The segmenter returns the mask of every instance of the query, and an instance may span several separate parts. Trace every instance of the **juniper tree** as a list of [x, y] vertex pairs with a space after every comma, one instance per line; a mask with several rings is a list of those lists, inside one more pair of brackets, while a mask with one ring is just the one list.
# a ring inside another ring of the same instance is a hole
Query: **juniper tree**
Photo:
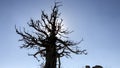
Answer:
[[64, 30], [63, 22], [62, 24], [63, 20], [64, 19], [59, 19], [60, 15], [60, 13], [58, 11], [60, 6], [57, 1], [56, 3], [55, 1], [55, 4], [53, 8], [52, 7], [52, 11], [51, 14], [47, 15], [44, 11], [40, 11], [42, 12], [41, 15], [41, 19], [39, 20], [34, 21], [32, 18], [28, 24], [28, 26], [34, 29], [34, 32], [32, 33], [27, 32], [24, 27], [23, 31], [22, 31], [17, 28], [14, 29], [16, 29], [16, 33], [20, 35], [22, 38], [19, 40], [24, 42], [24, 44], [20, 47], [23, 48], [36, 49], [36, 52], [33, 54], [29, 54], [35, 57], [37, 60], [38, 58], [37, 54], [38, 55], [40, 55], [40, 57], [45, 59], [45, 63], [44, 68], [60, 68], [61, 64], [60, 58], [65, 56], [67, 57], [71, 56], [71, 53], [80, 54], [85, 53], [83, 54], [87, 54], [84, 52], [87, 50], [80, 50], [77, 45], [82, 41], [81, 39], [81, 41], [76, 43], [76, 42], [69, 40], [68, 36], [67, 38], [66, 36], [72, 32], [65, 29]]

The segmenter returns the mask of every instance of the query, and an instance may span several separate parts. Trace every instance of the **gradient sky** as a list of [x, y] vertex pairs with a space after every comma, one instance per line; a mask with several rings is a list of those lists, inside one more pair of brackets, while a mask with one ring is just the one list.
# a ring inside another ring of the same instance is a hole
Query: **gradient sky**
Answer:
[[[70, 39], [77, 41], [81, 40], [82, 37], [84, 40], [80, 45], [82, 50], [83, 49], [87, 49], [88, 53], [88, 55], [72, 55], [72, 58], [66, 59], [67, 58], [62, 58], [62, 68], [84, 68], [85, 65], [89, 65], [92, 66], [97, 65], [101, 65], [105, 68], [119, 68], [120, 60], [120, 12], [120, 0], [65, 0], [61, 0], [63, 5], [60, 9], [61, 14], [61, 18], [63, 18], [65, 26], [75, 31], [70, 35]], [[39, 64], [36, 59], [31, 56], [26, 55], [32, 51], [30, 50], [24, 49], [20, 49], [19, 46], [23, 43], [21, 42], [17, 42], [20, 37], [20, 36], [16, 34], [14, 26], [16, 25], [22, 27], [27, 27], [26, 23], [29, 22], [30, 18], [32, 18], [36, 20], [40, 18], [41, 10], [45, 10], [45, 12], [50, 13], [51, 7], [52, 5], [53, 7], [54, 0], [0, 0], [0, 68], [38, 68]]]

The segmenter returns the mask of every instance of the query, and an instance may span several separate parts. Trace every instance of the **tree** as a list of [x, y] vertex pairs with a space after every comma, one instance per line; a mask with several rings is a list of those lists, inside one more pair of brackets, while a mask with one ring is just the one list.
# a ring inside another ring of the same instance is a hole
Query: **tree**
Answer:
[[55, 4], [50, 15], [46, 14], [43, 10], [41, 16], [41, 20], [34, 21], [32, 18], [30, 21], [30, 23], [28, 23], [28, 26], [34, 29], [34, 32], [32, 33], [27, 32], [24, 27], [23, 31], [18, 30], [15, 26], [16, 32], [16, 33], [20, 35], [23, 38], [19, 40], [24, 42], [24, 44], [20, 47], [23, 48], [36, 49], [37, 51], [33, 54], [29, 54], [33, 56], [37, 59], [38, 59], [37, 55], [41, 55], [40, 56], [45, 59], [45, 64], [44, 68], [58, 68], [56, 67], [60, 68], [61, 64], [60, 58], [65, 56], [67, 57], [71, 56], [71, 53], [80, 54], [85, 53], [83, 54], [87, 54], [84, 52], [87, 50], [80, 50], [77, 45], [80, 43], [81, 43], [82, 39], [79, 43], [78, 41], [77, 43], [67, 39], [69, 38], [66, 35], [71, 33], [73, 31], [67, 31], [69, 30], [62, 28], [64, 27], [62, 23], [63, 21], [63, 19], [59, 19], [60, 13], [58, 11], [59, 9], [58, 8], [62, 5], [59, 5], [59, 2], [55, 2]]

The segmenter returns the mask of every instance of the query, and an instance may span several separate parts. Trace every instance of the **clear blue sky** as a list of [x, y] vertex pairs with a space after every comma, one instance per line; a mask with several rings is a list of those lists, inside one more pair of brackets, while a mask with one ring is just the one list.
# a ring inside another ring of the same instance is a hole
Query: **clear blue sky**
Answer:
[[[65, 68], [84, 68], [85, 65], [90, 65], [92, 66], [97, 65], [101, 65], [105, 68], [119, 68], [120, 60], [120, 12], [120, 0], [65, 0], [61, 0], [63, 5], [64, 6], [60, 7], [60, 12], [62, 13], [61, 18], [63, 18], [65, 22], [63, 22], [66, 26], [75, 32], [70, 35], [71, 40], [72, 39], [78, 41], [82, 38], [85, 40], [80, 44], [82, 50], [83, 47], [83, 49], [87, 49], [88, 53], [88, 55], [72, 55], [72, 58], [67, 59], [65, 58], [62, 59], [62, 67]], [[36, 19], [35, 20], [40, 18], [41, 10], [42, 9], [46, 11], [48, 13], [50, 13], [51, 7], [53, 4], [54, 0], [0, 0], [0, 68], [37, 68], [39, 67], [39, 63], [32, 57], [26, 54], [31, 53], [31, 50], [24, 49], [20, 49], [19, 47], [22, 43], [17, 41], [20, 37], [21, 36], [17, 35], [14, 28], [15, 24], [22, 27], [23, 26], [27, 27], [26, 23], [29, 22], [30, 18]]]

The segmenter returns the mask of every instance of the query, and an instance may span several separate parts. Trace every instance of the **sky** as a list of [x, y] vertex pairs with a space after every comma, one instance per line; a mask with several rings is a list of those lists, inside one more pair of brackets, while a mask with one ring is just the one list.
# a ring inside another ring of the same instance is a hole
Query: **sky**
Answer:
[[[81, 40], [83, 37], [84, 41], [78, 45], [83, 49], [87, 49], [88, 55], [77, 55], [73, 54], [71, 58], [62, 58], [62, 68], [84, 68], [85, 65], [90, 65], [91, 67], [96, 65], [100, 65], [104, 67], [105, 68], [119, 68], [120, 58], [120, 31], [120, 0], [68, 0], [56, 0], [58, 1], [62, 1], [63, 6], [60, 7], [61, 17], [59, 18], [63, 18], [63, 22], [68, 29], [75, 31], [70, 35], [70, 39], [77, 41]], [[24, 49], [20, 49], [19, 46], [21, 46], [23, 42], [17, 42], [20, 38], [20, 36], [16, 34], [15, 29], [15, 25], [19, 27], [24, 27], [28, 28], [27, 24], [30, 20], [30, 18], [34, 19], [35, 20], [40, 19], [41, 10], [45, 10], [46, 13], [50, 13], [51, 7], [52, 5], [53, 7], [54, 0], [0, 0], [0, 68], [39, 68], [39, 62], [34, 58], [31, 56], [26, 55], [32, 51], [30, 50]]]

